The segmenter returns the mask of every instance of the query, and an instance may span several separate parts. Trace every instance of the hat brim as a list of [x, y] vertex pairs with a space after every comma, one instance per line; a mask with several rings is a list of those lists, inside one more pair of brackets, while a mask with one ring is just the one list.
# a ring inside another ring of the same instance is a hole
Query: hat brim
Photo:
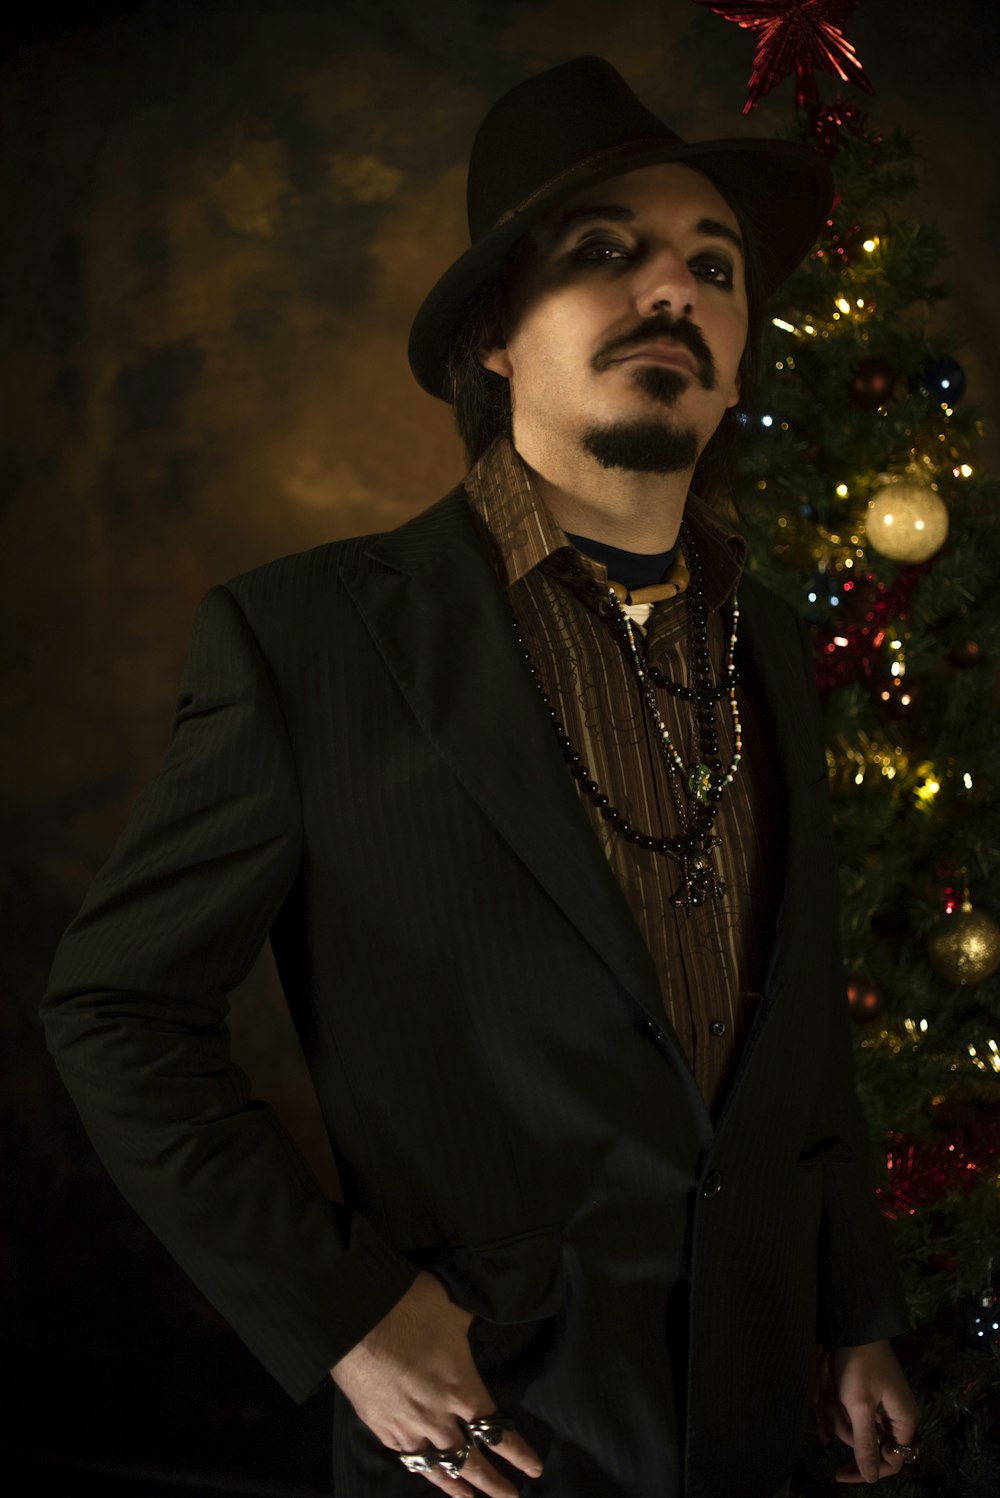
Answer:
[[614, 148], [564, 174], [485, 235], [454, 262], [425, 297], [412, 323], [408, 351], [411, 370], [421, 387], [440, 399], [449, 400], [447, 369], [450, 351], [467, 305], [477, 290], [501, 270], [506, 255], [534, 222], [588, 185], [652, 164], [683, 161], [704, 172], [742, 210], [753, 230], [762, 266], [763, 296], [767, 296], [783, 282], [811, 247], [830, 211], [834, 188], [829, 165], [812, 147], [794, 142], [754, 139], [688, 143], [672, 139]]

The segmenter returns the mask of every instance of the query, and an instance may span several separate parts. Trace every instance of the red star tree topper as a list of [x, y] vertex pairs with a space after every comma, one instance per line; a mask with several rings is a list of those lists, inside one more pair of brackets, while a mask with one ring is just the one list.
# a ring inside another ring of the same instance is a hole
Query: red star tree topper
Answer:
[[842, 24], [861, 0], [744, 0], [740, 3], [729, 3], [725, 0], [695, 0], [725, 19], [756, 33], [756, 47], [744, 114], [748, 114], [765, 94], [794, 69], [797, 77], [796, 100], [800, 109], [819, 102], [812, 70], [819, 68], [846, 83], [854, 84], [870, 94], [874, 92], [852, 44], [843, 33]]

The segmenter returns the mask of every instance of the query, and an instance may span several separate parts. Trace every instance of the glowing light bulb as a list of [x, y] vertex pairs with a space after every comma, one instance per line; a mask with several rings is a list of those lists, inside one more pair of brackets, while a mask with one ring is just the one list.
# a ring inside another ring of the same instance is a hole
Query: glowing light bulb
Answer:
[[846, 314], [851, 311], [851, 306], [848, 300], [843, 297], [837, 298], [836, 305], [840, 311]]
[[842, 498], [847, 497], [849, 492], [847, 484], [840, 483], [836, 488], [836, 494]]
[[866, 253], [873, 253], [878, 245], [878, 238], [871, 238], [865, 240], [862, 247]]

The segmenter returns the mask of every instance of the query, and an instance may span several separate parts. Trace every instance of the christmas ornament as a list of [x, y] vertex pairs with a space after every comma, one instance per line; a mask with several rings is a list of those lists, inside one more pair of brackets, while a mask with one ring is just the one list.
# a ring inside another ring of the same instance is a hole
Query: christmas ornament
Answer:
[[931, 1273], [946, 1273], [953, 1276], [960, 1267], [960, 1262], [957, 1256], [952, 1253], [942, 1252], [930, 1254], [924, 1262], [926, 1269]]
[[843, 202], [839, 194], [834, 197], [831, 207], [831, 216], [825, 221], [823, 241], [813, 252], [813, 257], [836, 266], [848, 265], [854, 260], [866, 237], [865, 232], [859, 222], [838, 223], [838, 212]]
[[[810, 133], [813, 145], [823, 156], [834, 158], [846, 135], [865, 136], [865, 115], [853, 104], [839, 99], [831, 104], [819, 104], [813, 112], [810, 123]], [[874, 137], [873, 144], [881, 144], [881, 137]]]
[[807, 584], [803, 617], [810, 623], [817, 623], [828, 618], [831, 610], [839, 606], [841, 599], [841, 584], [839, 576], [822, 566], [810, 579]]
[[849, 618], [842, 623], [839, 618], [816, 633], [814, 641], [815, 674], [818, 690], [822, 693], [857, 680], [871, 681], [881, 663], [879, 654], [890, 626], [907, 618], [909, 594], [916, 580], [915, 570], [903, 575], [890, 585], [868, 573], [853, 577], [853, 589], [843, 595], [848, 605]]
[[884, 995], [879, 987], [873, 983], [858, 979], [852, 979], [847, 986], [847, 993], [850, 1017], [857, 1022], [865, 1022], [881, 1015], [885, 1006]]
[[879, 491], [869, 503], [867, 522], [867, 538], [870, 545], [884, 556], [902, 563], [918, 563], [926, 560], [938, 551], [948, 534], [949, 521], [947, 508], [934, 491], [925, 485], [908, 482], [896, 482]]
[[938, 401], [949, 405], [961, 399], [966, 389], [966, 376], [963, 366], [954, 358], [943, 357], [931, 361], [925, 366], [911, 383], [914, 387]]
[[850, 383], [850, 397], [853, 402], [864, 409], [875, 409], [887, 403], [892, 395], [896, 380], [896, 371], [882, 359], [869, 358], [862, 361]]
[[987, 914], [974, 910], [966, 890], [959, 909], [948, 915], [930, 935], [927, 946], [928, 960], [936, 972], [948, 982], [969, 985], [979, 983], [991, 975], [1000, 965], [1000, 928]]
[[964, 668], [975, 665], [981, 662], [983, 658], [982, 648], [977, 642], [970, 640], [959, 644], [952, 648], [948, 655], [949, 662], [957, 667]]
[[982, 1113], [976, 1122], [951, 1131], [935, 1133], [930, 1139], [918, 1140], [890, 1130], [886, 1156], [887, 1185], [878, 1189], [883, 1215], [892, 1219], [910, 1215], [951, 1193], [972, 1188], [994, 1170], [1000, 1150], [1000, 1114]]
[[798, 107], [814, 106], [819, 100], [812, 69], [820, 69], [871, 94], [873, 90], [854, 49], [840, 27], [861, 0], [742, 0], [742, 4], [724, 0], [696, 0], [723, 18], [756, 33], [756, 47], [744, 114], [749, 114], [761, 98], [794, 69], [796, 73], [796, 100]]
[[[982, 1291], [965, 1304], [962, 1315], [964, 1339], [967, 1345], [986, 1351], [1000, 1345], [1000, 1300], [992, 1285], [987, 1285]], [[992, 1263], [988, 1272], [992, 1279]]]

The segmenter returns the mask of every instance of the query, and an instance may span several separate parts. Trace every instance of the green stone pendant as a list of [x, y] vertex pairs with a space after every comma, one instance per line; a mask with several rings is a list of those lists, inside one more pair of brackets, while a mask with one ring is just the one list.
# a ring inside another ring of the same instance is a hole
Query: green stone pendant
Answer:
[[689, 768], [686, 786], [689, 797], [703, 804], [707, 801], [712, 785], [712, 779], [710, 770], [706, 765], [699, 763]]

